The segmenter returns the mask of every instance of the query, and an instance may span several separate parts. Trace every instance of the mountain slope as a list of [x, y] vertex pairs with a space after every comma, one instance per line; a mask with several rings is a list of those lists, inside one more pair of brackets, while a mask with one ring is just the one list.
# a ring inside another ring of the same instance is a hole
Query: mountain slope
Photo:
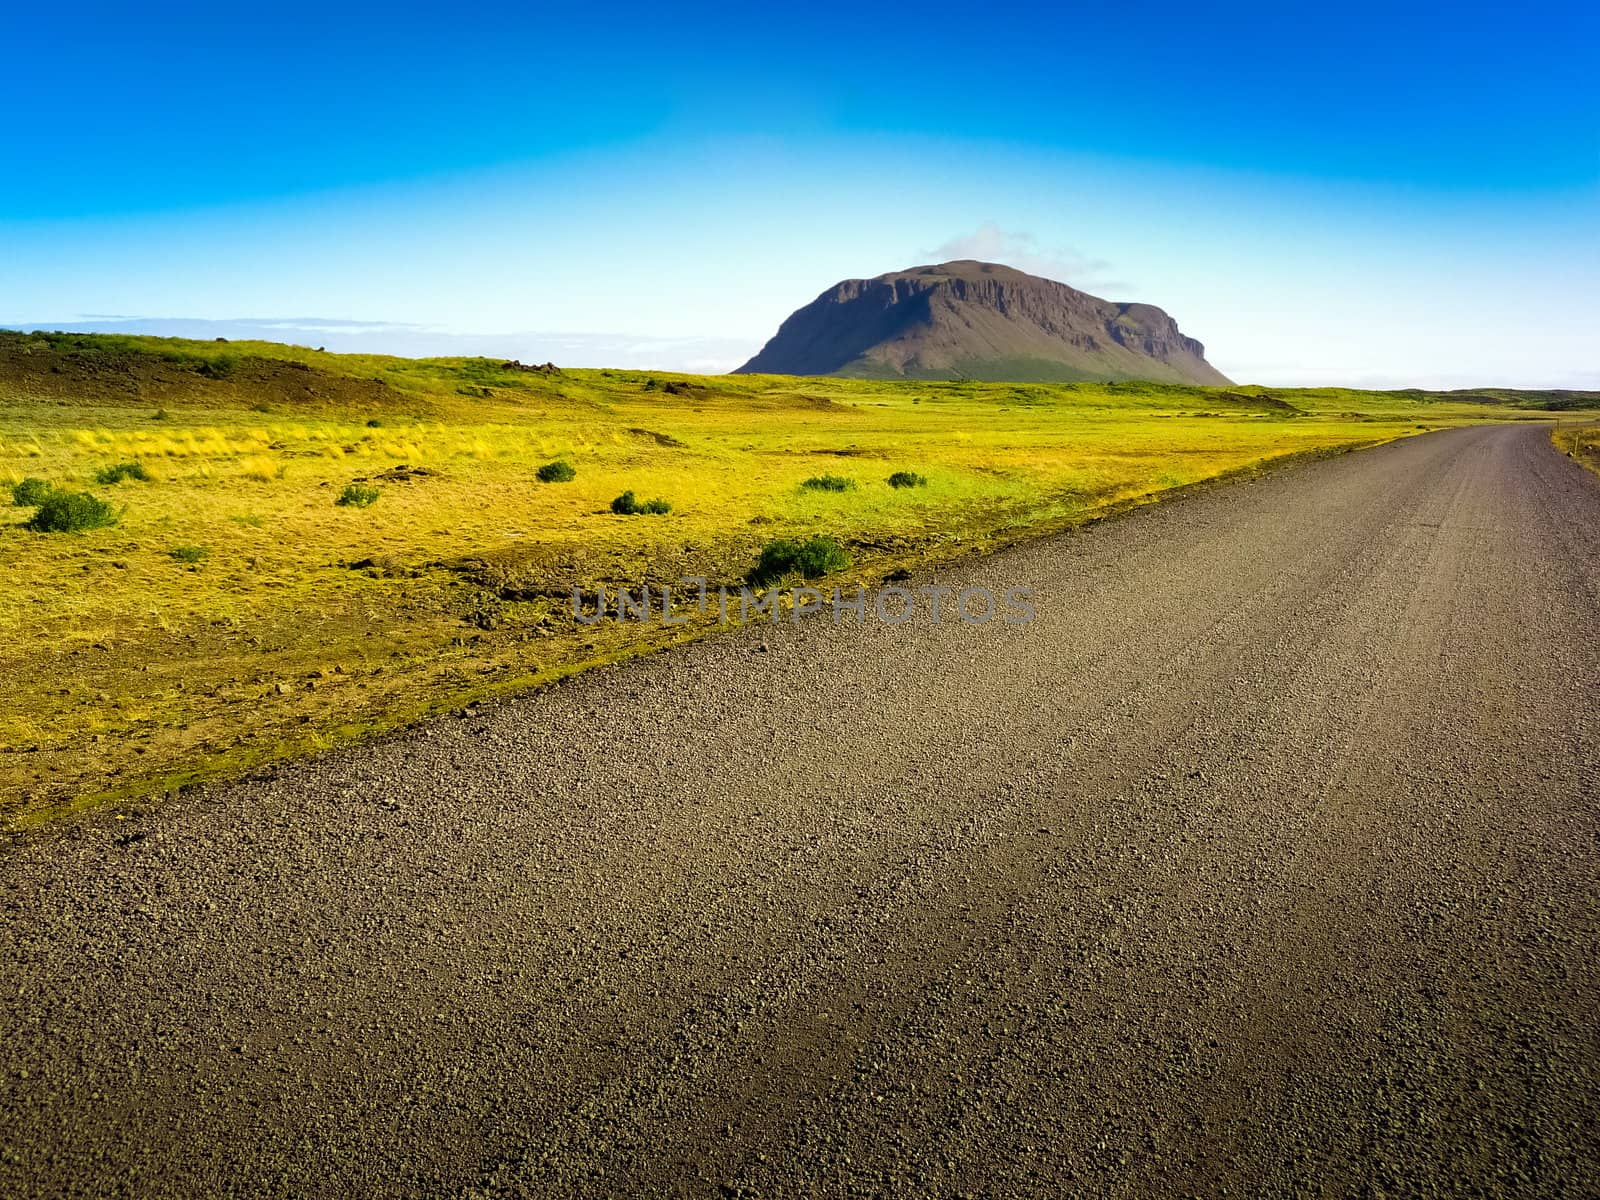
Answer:
[[1182, 334], [1171, 317], [1155, 305], [1112, 303], [1059, 283], [996, 264], [958, 261], [839, 283], [789, 317], [764, 349], [736, 372], [883, 378], [1018, 380], [1145, 380], [1224, 385], [1231, 382], [1205, 360], [1203, 344]]

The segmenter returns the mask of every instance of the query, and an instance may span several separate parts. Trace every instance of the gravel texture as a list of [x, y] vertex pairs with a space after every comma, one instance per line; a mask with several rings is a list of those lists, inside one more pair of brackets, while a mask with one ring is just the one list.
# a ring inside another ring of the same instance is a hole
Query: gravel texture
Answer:
[[1441, 432], [1212, 491], [912, 581], [1034, 589], [1033, 624], [786, 625], [742, 631], [581, 678], [524, 700], [171, 802], [143, 816], [53, 828], [0, 850], [0, 1196], [1085, 1196], [1600, 1194], [1600, 846], [1600, 481], [1554, 453], [1543, 426]]

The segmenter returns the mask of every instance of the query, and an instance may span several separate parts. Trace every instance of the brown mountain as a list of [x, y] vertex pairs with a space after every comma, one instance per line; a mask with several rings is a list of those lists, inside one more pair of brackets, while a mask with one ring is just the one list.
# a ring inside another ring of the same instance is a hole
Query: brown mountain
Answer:
[[736, 372], [877, 378], [962, 379], [1017, 381], [1141, 380], [1221, 385], [1231, 382], [1205, 360], [1203, 344], [1182, 334], [1169, 314], [1152, 305], [1111, 302], [1007, 266], [973, 261], [957, 261], [838, 283], [785, 320], [765, 348]]

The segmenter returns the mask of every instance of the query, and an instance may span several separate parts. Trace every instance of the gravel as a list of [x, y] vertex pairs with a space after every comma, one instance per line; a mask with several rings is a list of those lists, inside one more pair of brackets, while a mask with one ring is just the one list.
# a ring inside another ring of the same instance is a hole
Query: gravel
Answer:
[[912, 581], [1034, 590], [1034, 623], [783, 624], [737, 632], [119, 820], [105, 812], [0, 850], [0, 1194], [10, 1197], [130, 1196], [1579, 1195], [1600, 1193], [1600, 974], [1600, 699], [1600, 482], [1553, 452], [1543, 426], [1441, 432], [1208, 492]]

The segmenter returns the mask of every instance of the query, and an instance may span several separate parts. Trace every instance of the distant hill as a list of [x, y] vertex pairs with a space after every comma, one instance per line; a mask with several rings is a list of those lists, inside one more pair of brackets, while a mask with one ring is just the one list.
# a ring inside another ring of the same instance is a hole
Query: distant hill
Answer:
[[23, 333], [0, 329], [0, 401], [15, 396], [66, 404], [148, 407], [169, 403], [355, 409], [412, 404], [414, 398], [399, 391], [372, 369], [373, 359], [329, 354], [270, 342], [201, 341], [117, 334]]
[[1231, 382], [1205, 360], [1203, 344], [1182, 334], [1169, 314], [1152, 305], [1111, 302], [1007, 266], [964, 260], [840, 282], [786, 319], [765, 348], [736, 372], [849, 377], [1026, 381], [1140, 380], [1217, 385]]
[[[262, 340], [195, 339], [89, 332], [24, 332], [0, 328], [0, 410], [18, 411], [32, 406], [155, 409], [168, 405], [285, 414], [295, 412], [367, 420], [384, 414], [441, 420], [464, 403], [475, 407], [576, 404], [592, 411], [624, 395], [721, 397], [773, 407], [829, 408], [870, 398], [917, 397], [923, 389], [886, 387], [876, 382], [907, 379], [900, 375], [835, 372], [841, 384], [801, 391], [788, 382], [625, 369], [560, 368], [495, 357], [412, 357], [340, 353]], [[1490, 387], [1459, 390], [1221, 387], [1148, 380], [1109, 388], [1068, 380], [1069, 387], [1041, 390], [1000, 386], [976, 390], [999, 403], [1022, 394], [1050, 395], [1059, 400], [1147, 404], [1211, 414], [1243, 412], [1364, 416], [1377, 407], [1446, 404], [1587, 415], [1600, 410], [1600, 391]], [[996, 378], [999, 385], [1038, 381]]]

